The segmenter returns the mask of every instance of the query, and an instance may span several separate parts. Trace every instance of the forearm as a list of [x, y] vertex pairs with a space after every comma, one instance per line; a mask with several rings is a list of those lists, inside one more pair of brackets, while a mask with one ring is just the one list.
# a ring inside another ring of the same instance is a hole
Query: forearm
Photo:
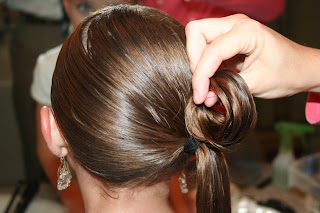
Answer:
[[320, 50], [312, 48], [304, 47], [305, 48], [304, 52], [306, 53], [301, 55], [302, 58], [303, 56], [303, 60], [305, 65], [303, 72], [306, 87], [305, 91], [312, 92], [320, 93]]

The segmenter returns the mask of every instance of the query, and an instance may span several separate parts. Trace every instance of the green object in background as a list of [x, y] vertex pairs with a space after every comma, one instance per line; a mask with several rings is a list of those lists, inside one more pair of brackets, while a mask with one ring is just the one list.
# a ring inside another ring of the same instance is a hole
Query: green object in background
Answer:
[[280, 135], [280, 141], [279, 152], [273, 161], [272, 166], [273, 164], [273, 172], [272, 176], [273, 178], [273, 184], [279, 188], [283, 188], [284, 189], [288, 187], [288, 170], [290, 166], [295, 160], [293, 153], [293, 144], [292, 142], [294, 138], [299, 137], [305, 147], [309, 146], [306, 140], [307, 134], [311, 134], [315, 132], [315, 129], [312, 125], [289, 122], [282, 121], [275, 124], [275, 129]]
[[306, 139], [307, 134], [311, 134], [315, 132], [315, 127], [308, 124], [295, 123], [293, 122], [280, 121], [275, 124], [275, 130], [279, 133], [280, 137], [280, 149], [287, 150], [291, 150], [293, 149], [293, 145], [292, 143], [293, 139], [298, 137], [302, 142], [304, 146], [308, 146]]

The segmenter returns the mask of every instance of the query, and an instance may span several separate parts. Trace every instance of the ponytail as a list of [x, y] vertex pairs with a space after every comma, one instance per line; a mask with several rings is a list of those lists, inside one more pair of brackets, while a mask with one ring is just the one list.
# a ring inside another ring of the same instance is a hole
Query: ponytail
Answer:
[[194, 104], [191, 97], [186, 108], [186, 125], [189, 132], [195, 139], [202, 142], [196, 152], [197, 196], [197, 213], [231, 213], [230, 190], [230, 184], [228, 168], [224, 153], [226, 146], [243, 141], [252, 131], [255, 125], [257, 116], [254, 101], [244, 80], [235, 72], [228, 70], [223, 70], [217, 72], [211, 79], [211, 85], [210, 89], [216, 93], [220, 100], [215, 107], [208, 108], [203, 105], [198, 106]]

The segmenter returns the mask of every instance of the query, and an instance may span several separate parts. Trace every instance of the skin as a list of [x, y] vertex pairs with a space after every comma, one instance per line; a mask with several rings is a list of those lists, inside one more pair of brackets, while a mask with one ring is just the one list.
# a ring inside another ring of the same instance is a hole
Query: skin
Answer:
[[192, 81], [194, 94], [194, 102], [197, 104], [205, 103], [206, 106], [210, 107], [214, 105], [218, 98], [212, 91], [209, 91], [209, 80], [219, 68], [230, 68], [235, 67], [240, 70], [240, 75], [244, 79], [253, 95], [260, 98], [270, 99], [290, 96], [302, 92], [320, 92], [320, 50], [306, 47], [298, 44], [288, 39], [262, 24], [241, 14], [237, 14], [229, 17], [221, 18], [205, 19], [191, 22], [186, 26], [187, 46], [187, 50], [193, 77]]

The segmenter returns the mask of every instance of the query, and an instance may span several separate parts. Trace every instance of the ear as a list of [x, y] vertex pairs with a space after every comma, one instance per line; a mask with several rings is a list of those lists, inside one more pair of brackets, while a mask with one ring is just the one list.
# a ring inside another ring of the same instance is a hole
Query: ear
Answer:
[[57, 126], [56, 122], [54, 118], [52, 109], [43, 106], [40, 112], [41, 116], [41, 130], [45, 140], [49, 149], [55, 156], [60, 157], [65, 157], [68, 153], [67, 145], [64, 140]]

